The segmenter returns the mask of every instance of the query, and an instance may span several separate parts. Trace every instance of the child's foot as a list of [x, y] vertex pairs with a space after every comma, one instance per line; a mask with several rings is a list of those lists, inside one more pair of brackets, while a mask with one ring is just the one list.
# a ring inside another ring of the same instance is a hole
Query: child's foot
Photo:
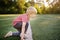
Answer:
[[6, 38], [7, 37], [12, 36], [12, 31], [9, 31], [4, 37]]

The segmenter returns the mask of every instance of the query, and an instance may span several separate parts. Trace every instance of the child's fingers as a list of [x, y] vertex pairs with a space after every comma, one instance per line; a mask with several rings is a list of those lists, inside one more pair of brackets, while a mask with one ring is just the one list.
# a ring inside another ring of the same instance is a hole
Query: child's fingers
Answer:
[[21, 38], [21, 40], [24, 40], [24, 38]]

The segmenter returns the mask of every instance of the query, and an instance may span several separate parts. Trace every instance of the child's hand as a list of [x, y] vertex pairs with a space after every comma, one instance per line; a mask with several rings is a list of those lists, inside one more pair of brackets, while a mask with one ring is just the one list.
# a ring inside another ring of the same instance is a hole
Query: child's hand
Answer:
[[23, 40], [25, 39], [20, 39]]
[[24, 37], [24, 34], [22, 33], [21, 32], [20, 37]]
[[22, 32], [20, 36], [21, 38], [21, 40], [24, 40], [24, 34]]
[[25, 39], [21, 37], [21, 40], [23, 40]]

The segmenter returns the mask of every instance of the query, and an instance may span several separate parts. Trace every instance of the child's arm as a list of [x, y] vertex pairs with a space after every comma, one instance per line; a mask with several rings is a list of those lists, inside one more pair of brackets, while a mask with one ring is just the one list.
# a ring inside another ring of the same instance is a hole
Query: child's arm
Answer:
[[24, 36], [25, 28], [26, 22], [23, 22], [22, 25], [22, 29], [21, 36], [21, 40], [24, 40]]

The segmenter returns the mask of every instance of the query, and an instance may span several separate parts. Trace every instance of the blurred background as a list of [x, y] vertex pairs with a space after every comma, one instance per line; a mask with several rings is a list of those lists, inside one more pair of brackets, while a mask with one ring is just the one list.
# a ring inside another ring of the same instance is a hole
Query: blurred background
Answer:
[[60, 0], [0, 0], [0, 14], [21, 14], [25, 13], [26, 9], [30, 6], [34, 6], [38, 11], [38, 14], [60, 14]]
[[60, 40], [60, 0], [0, 0], [0, 40], [20, 40], [19, 37], [12, 37], [4, 38], [4, 36], [7, 32], [11, 31], [16, 32], [17, 30], [13, 28], [12, 21], [19, 15], [25, 13], [25, 11], [26, 11], [28, 7], [33, 6], [37, 9], [38, 12], [36, 17], [31, 19], [30, 21], [32, 29], [32, 34], [34, 35], [32, 35], [34, 40]]

